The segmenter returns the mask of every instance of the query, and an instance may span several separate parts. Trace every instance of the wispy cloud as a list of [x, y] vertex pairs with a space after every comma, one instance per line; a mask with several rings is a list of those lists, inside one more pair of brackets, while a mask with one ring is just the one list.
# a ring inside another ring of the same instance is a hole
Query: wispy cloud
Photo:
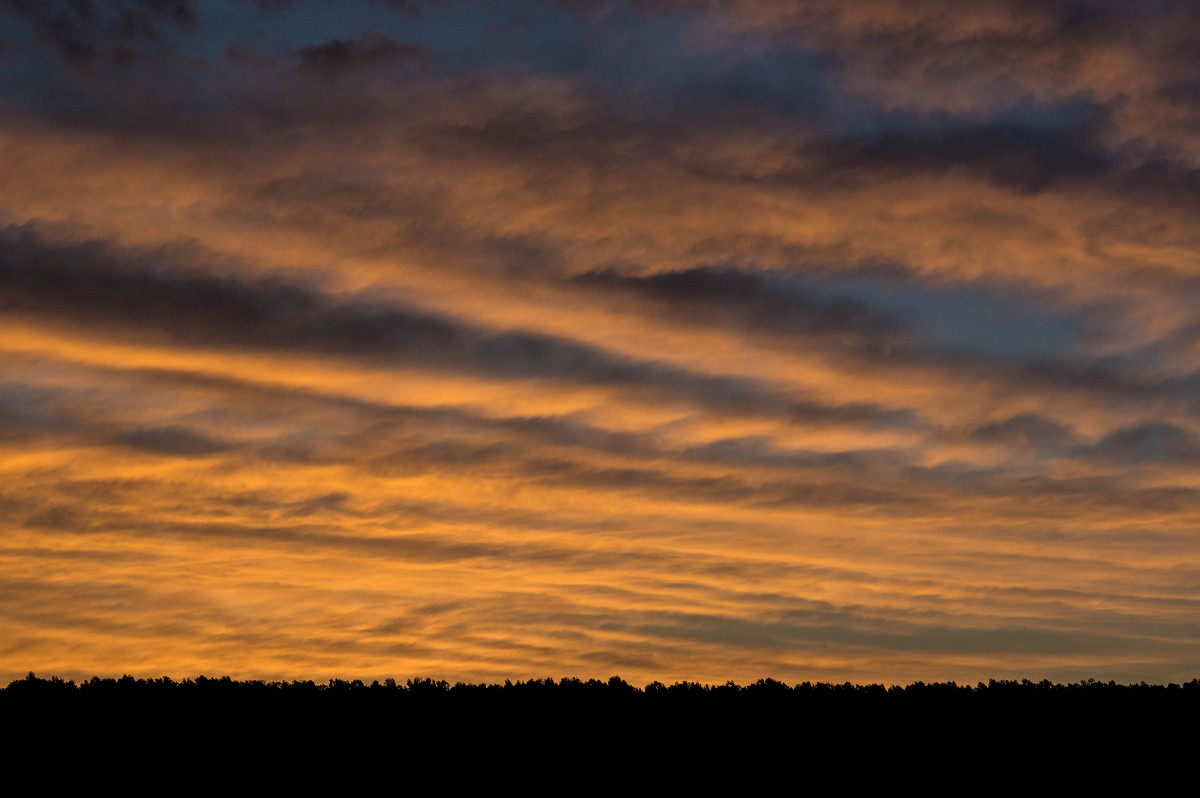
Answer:
[[1186, 36], [1197, 20], [1189, 3], [717, 2], [250, 2], [157, 4], [94, 1], [0, 4], [0, 450], [0, 680], [37, 673], [231, 674], [251, 678], [621, 676], [636, 680], [1105, 678], [1179, 680], [1196, 676], [1200, 419], [1195, 276], [1200, 53]]

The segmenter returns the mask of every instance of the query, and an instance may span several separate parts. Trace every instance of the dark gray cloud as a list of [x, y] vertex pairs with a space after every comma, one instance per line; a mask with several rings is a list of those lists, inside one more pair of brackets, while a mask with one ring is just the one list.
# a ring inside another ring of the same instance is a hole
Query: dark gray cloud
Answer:
[[368, 0], [370, 5], [385, 8], [403, 15], [421, 18], [423, 7], [452, 5], [455, 0]]
[[1106, 436], [1093, 445], [1079, 447], [1075, 452], [1081, 456], [1095, 458], [1131, 465], [1155, 463], [1200, 463], [1200, 438], [1175, 424], [1151, 421], [1119, 429]]
[[178, 426], [168, 427], [146, 427], [129, 430], [113, 435], [113, 443], [124, 445], [156, 453], [193, 457], [218, 453], [232, 448], [231, 444], [221, 441], [187, 428]]
[[40, 40], [59, 53], [67, 63], [77, 68], [88, 69], [98, 60], [117, 61], [130, 59], [147, 50], [161, 49], [173, 32], [193, 30], [197, 22], [196, 0], [3, 0], [0, 11], [29, 24]]
[[852, 298], [819, 295], [805, 290], [794, 278], [748, 269], [709, 266], [680, 271], [656, 273], [644, 276], [623, 274], [611, 269], [592, 271], [572, 278], [573, 282], [585, 287], [643, 298], [666, 306], [672, 314], [696, 323], [714, 326], [729, 325], [782, 336], [806, 336], [845, 341], [863, 348], [880, 349], [898, 344], [905, 337], [906, 327], [899, 318]]
[[392, 37], [367, 27], [358, 39], [335, 39], [320, 44], [303, 47], [297, 53], [301, 70], [332, 78], [355, 72], [369, 72], [378, 74], [398, 66], [416, 65], [424, 69], [427, 65], [429, 56], [426, 50], [419, 45], [399, 41]]
[[1033, 413], [1024, 413], [999, 421], [993, 421], [978, 427], [970, 432], [970, 438], [983, 443], [993, 443], [1037, 450], [1056, 451], [1073, 441], [1072, 431], [1064, 425], [1054, 420], [1045, 418]]
[[1105, 120], [1099, 115], [1092, 121], [1061, 126], [1008, 123], [970, 124], [945, 130], [919, 131], [888, 131], [861, 136], [820, 140], [801, 146], [798, 157], [806, 164], [800, 173], [800, 179], [851, 180], [899, 179], [911, 173], [935, 174], [957, 169], [1013, 191], [1030, 194], [1075, 182], [1092, 181], [1115, 174], [1124, 162], [1105, 146], [1101, 137]]
[[269, 15], [274, 15], [281, 14], [296, 5], [301, 0], [233, 0], [236, 4], [241, 5], [251, 6], [261, 13]]

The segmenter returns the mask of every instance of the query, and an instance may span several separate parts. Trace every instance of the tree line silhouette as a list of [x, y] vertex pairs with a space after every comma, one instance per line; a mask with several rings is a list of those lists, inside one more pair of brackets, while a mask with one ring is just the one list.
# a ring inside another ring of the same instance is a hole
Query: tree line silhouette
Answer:
[[721, 685], [684, 681], [666, 685], [657, 680], [639, 688], [614, 675], [607, 680], [568, 677], [497, 683], [451, 682], [429, 678], [410, 678], [403, 684], [392, 678], [366, 683], [359, 679], [268, 681], [199, 676], [176, 681], [167, 676], [148, 679], [125, 675], [119, 678], [93, 677], [78, 683], [55, 676], [43, 679], [32, 672], [0, 689], [0, 700], [69, 696], [133, 696], [202, 693], [208, 695], [261, 695], [273, 693], [295, 695], [406, 695], [411, 698], [508, 695], [528, 697], [533, 695], [588, 696], [618, 699], [641, 694], [647, 702], [663, 697], [719, 699], [733, 696], [808, 699], [830, 698], [879, 700], [885, 696], [894, 701], [903, 697], [925, 699], [1013, 698], [1134, 697], [1141, 699], [1156, 696], [1200, 698], [1200, 677], [1181, 684], [1122, 683], [1089, 679], [1066, 684], [1042, 680], [991, 680], [970, 685], [951, 681], [895, 685], [815, 682], [805, 681], [792, 685], [766, 677], [744, 686], [729, 680]]
[[735, 683], [711, 684], [683, 681], [668, 685], [656, 681], [639, 688], [614, 675], [609, 679], [549, 678], [499, 683], [455, 683], [427, 678], [375, 681], [331, 679], [326, 682], [241, 680], [224, 677], [169, 678], [97, 677], [77, 683], [57, 677], [41, 678], [32, 673], [0, 690], [0, 711], [14, 711], [23, 706], [87, 709], [114, 706], [151, 708], [162, 707], [287, 708], [426, 711], [469, 713], [513, 709], [546, 712], [563, 710], [643, 716], [668, 712], [675, 716], [726, 714], [800, 713], [810, 716], [911, 717], [914, 712], [985, 714], [993, 717], [1056, 715], [1077, 718], [1093, 714], [1111, 717], [1113, 713], [1200, 709], [1200, 678], [1180, 684], [1117, 683], [1089, 679], [1068, 684], [1028, 680], [992, 680], [971, 685], [948, 681], [900, 685], [806, 682], [790, 685], [767, 677], [745, 685]]
[[364, 773], [407, 779], [435, 774], [440, 792], [465, 783], [536, 785], [536, 792], [628, 792], [630, 783], [671, 795], [682, 790], [744, 794], [777, 791], [780, 774], [792, 784], [884, 785], [912, 782], [960, 791], [969, 783], [1027, 788], [1027, 779], [1046, 763], [1063, 790], [1104, 781], [1110, 772], [1154, 763], [1150, 773], [1165, 773], [1165, 763], [1192, 761], [1198, 737], [1200, 678], [1181, 684], [993, 680], [973, 685], [919, 681], [905, 686], [812, 682], [790, 685], [768, 678], [749, 684], [651, 683], [640, 688], [621, 679], [539, 679], [491, 684], [424, 679], [394, 680], [264, 681], [221, 678], [101, 678], [73, 681], [30, 674], [0, 690], [0, 714], [11, 760], [70, 747], [71, 757], [55, 756], [56, 765], [111, 772], [117, 762], [152, 767], [174, 779], [182, 767], [216, 791], [245, 766], [258, 781], [247, 786], [275, 790], [281, 778], [295, 786], [341, 792]]

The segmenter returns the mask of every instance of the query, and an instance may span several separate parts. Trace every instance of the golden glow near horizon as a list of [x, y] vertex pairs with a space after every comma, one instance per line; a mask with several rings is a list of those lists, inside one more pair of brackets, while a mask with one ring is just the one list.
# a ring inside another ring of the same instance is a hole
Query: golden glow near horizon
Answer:
[[1096, 3], [1085, 26], [1052, 2], [1036, 10], [1004, 2], [670, 2], [569, 10], [553, 3], [431, 4], [420, 16], [301, 0], [258, 20], [290, 33], [238, 33], [256, 4], [204, 4], [177, 19], [147, 10], [143, 34], [73, 11], [1, 11], [0, 89], [0, 683], [25, 675], [229, 675], [239, 678], [445, 678], [452, 681], [619, 674], [630, 681], [1079, 679], [1181, 681], [1200, 675], [1200, 422], [1200, 339], [1196, 179], [1200, 60], [1176, 47], [1199, 19], [1184, 3], [1135, 13]]

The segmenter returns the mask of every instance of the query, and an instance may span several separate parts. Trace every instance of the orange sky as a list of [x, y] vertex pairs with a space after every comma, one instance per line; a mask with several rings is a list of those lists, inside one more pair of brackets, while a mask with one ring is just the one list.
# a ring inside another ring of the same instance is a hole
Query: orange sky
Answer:
[[472, 681], [618, 674], [628, 680], [904, 682], [1001, 678], [1187, 681], [1200, 670], [1200, 327], [1198, 317], [1200, 55], [1184, 34], [1200, 21], [1190, 4], [865, 2], [458, 3], [180, 3], [175, 13], [117, 0], [0, 8], [0, 299], [0, 684], [24, 675], [222, 675], [268, 679], [429, 677]]

